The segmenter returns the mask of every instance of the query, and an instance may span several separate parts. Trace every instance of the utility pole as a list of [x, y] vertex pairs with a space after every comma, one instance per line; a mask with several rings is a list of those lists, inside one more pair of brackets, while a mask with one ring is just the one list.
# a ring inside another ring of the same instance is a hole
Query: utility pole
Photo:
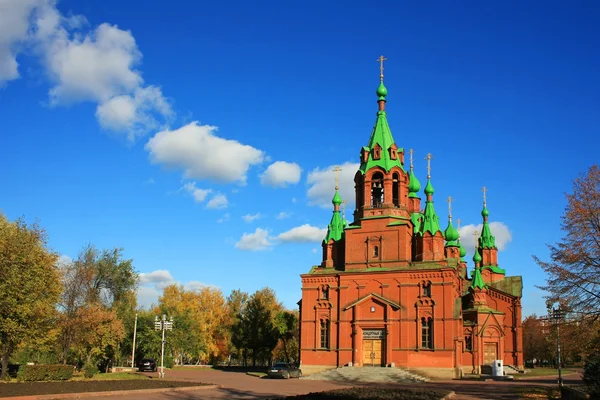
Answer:
[[138, 315], [136, 312], [135, 316], [134, 329], [133, 337], [132, 356], [132, 368], [135, 368], [135, 361], [134, 363], [135, 357], [135, 347], [136, 339], [137, 323], [137, 319]]
[[159, 373], [159, 378], [164, 378], [164, 357], [165, 335], [165, 330], [173, 330], [173, 316], [168, 321], [166, 314], [163, 314], [161, 319], [157, 316], [155, 316], [155, 330], [161, 330], [162, 332], [161, 358], [161, 369]]
[[545, 319], [549, 321], [554, 321], [556, 326], [557, 337], [556, 341], [557, 349], [558, 377], [558, 384], [560, 389], [562, 390], [563, 384], [561, 365], [561, 357], [560, 334], [560, 322], [564, 317], [565, 312], [561, 309], [560, 304], [555, 309], [550, 303], [547, 306], [548, 311], [548, 315]]

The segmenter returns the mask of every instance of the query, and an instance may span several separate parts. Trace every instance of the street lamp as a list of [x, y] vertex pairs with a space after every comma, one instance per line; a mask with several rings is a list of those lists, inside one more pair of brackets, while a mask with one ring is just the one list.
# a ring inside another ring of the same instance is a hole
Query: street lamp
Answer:
[[155, 316], [155, 331], [162, 331], [162, 335], [161, 358], [161, 370], [159, 373], [159, 378], [164, 378], [164, 357], [165, 335], [165, 330], [173, 330], [173, 316], [168, 321], [165, 313], [160, 320], [158, 316]]
[[558, 380], [559, 388], [562, 388], [563, 384], [561, 369], [561, 358], [560, 335], [560, 326], [559, 321], [563, 319], [565, 313], [561, 308], [560, 304], [555, 308], [550, 304], [547, 305], [548, 313], [547, 320], [550, 321], [554, 320], [556, 326], [557, 338], [557, 351], [558, 373]]

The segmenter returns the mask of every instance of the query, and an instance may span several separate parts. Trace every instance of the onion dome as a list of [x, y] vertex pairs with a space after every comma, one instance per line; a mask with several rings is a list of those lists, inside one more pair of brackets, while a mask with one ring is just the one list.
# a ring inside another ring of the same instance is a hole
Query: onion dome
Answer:
[[409, 197], [417, 197], [417, 194], [421, 188], [421, 184], [420, 183], [415, 175], [412, 170], [411, 170], [409, 174], [409, 184], [408, 188], [409, 192]]
[[481, 263], [482, 259], [481, 255], [479, 254], [479, 250], [476, 246], [475, 251], [473, 258], [473, 262], [474, 260], [475, 264], [477, 264]]
[[384, 100], [388, 93], [386, 88], [383, 82], [381, 82], [376, 92], [376, 93], [379, 98], [379, 100]]
[[336, 205], [338, 206], [342, 204], [342, 199], [337, 190], [336, 189], [334, 196], [332, 200], [332, 204]]
[[427, 195], [433, 195], [434, 193], [434, 189], [431, 183], [430, 179], [428, 179], [427, 184], [424, 190], [424, 193]]
[[463, 245], [462, 245], [459, 240], [459, 254], [461, 259], [465, 257], [466, 255], [466, 250]]
[[446, 241], [450, 242], [454, 242], [459, 239], [459, 234], [458, 232], [454, 227], [451, 220], [449, 218], [449, 222], [444, 234]]
[[484, 206], [484, 207], [481, 213], [482, 217], [487, 217], [489, 216], [489, 212], [487, 208], [487, 207]]

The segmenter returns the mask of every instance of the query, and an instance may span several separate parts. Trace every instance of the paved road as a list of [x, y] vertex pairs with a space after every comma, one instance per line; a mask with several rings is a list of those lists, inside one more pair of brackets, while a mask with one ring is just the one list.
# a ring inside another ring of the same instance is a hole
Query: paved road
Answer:
[[[220, 384], [220, 389], [157, 393], [143, 395], [144, 400], [162, 400], [233, 399], [263, 399], [271, 397], [286, 396], [335, 389], [350, 386], [368, 386], [377, 384], [357, 384], [350, 382], [335, 382], [311, 380], [300, 380], [296, 379], [280, 380], [262, 379], [241, 373], [219, 371], [215, 370], [190, 369], [182, 370], [167, 371], [167, 379]], [[531, 378], [531, 379], [508, 382], [454, 381], [439, 381], [422, 384], [384, 385], [399, 388], [405, 387], [426, 388], [434, 388], [456, 391], [456, 400], [473, 400], [478, 399], [505, 400], [518, 398], [515, 394], [516, 388], [547, 386], [555, 385], [555, 379], [549, 378]], [[140, 394], [110, 397], [121, 400], [140, 400]], [[566, 383], [574, 383], [581, 382], [579, 373], [565, 377]]]

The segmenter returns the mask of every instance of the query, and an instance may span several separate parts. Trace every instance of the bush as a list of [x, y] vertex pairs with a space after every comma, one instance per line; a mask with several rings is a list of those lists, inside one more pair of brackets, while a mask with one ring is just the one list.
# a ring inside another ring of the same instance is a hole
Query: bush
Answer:
[[600, 398], [600, 355], [596, 355], [587, 360], [584, 366], [583, 380], [588, 387], [589, 392], [592, 398]]
[[83, 369], [84, 375], [87, 378], [91, 378], [99, 371], [97, 367], [91, 363], [89, 364], [84, 365]]
[[17, 374], [17, 379], [24, 381], [43, 381], [66, 380], [70, 379], [73, 376], [74, 370], [73, 366], [69, 365], [21, 365]]

